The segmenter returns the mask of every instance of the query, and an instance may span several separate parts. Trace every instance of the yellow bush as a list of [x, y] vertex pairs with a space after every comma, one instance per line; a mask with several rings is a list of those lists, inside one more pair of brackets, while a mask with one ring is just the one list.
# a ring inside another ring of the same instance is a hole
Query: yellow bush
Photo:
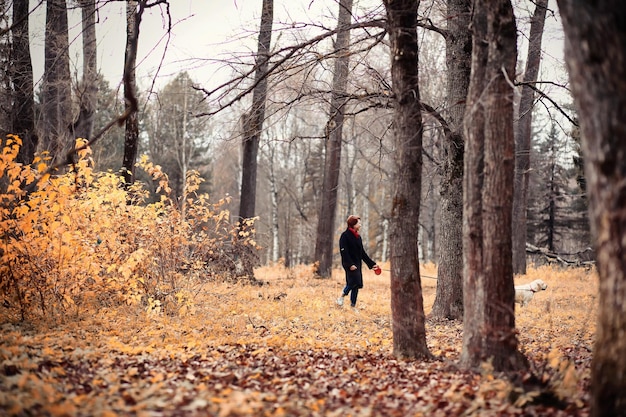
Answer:
[[143, 156], [137, 165], [147, 171], [159, 185], [160, 199], [154, 203], [147, 204], [148, 193], [139, 183], [126, 190], [121, 176], [110, 173], [97, 173], [93, 171], [88, 149], [79, 152], [77, 160], [64, 175], [49, 176], [46, 156], [36, 158], [32, 165], [24, 166], [14, 161], [21, 143], [18, 137], [9, 136], [3, 144], [0, 156], [0, 260], [0, 311], [14, 320], [40, 317], [61, 318], [70, 313], [79, 315], [91, 308], [124, 304], [136, 305], [151, 311], [182, 314], [192, 312], [193, 296], [207, 279], [237, 278], [236, 265], [242, 247], [254, 247], [253, 222], [247, 224], [247, 229], [231, 224], [229, 212], [223, 209], [225, 199], [211, 204], [208, 195], [195, 195], [201, 180], [196, 172], [191, 172], [187, 179], [186, 193], [182, 202], [171, 200], [167, 177]]

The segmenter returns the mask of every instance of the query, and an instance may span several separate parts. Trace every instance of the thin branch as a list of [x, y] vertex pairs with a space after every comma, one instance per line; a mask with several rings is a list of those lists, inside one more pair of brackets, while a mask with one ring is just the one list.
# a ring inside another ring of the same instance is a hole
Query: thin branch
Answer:
[[29, 12], [27, 16], [25, 16], [18, 20], [13, 22], [12, 23], [9, 27], [0, 30], [0, 37], [4, 36], [11, 31], [17, 26], [21, 24], [26, 20], [30, 18], [31, 14], [37, 9], [44, 3], [44, 0], [39, 0], [38, 4], [35, 5]]
[[565, 110], [550, 97], [546, 94], [540, 90], [532, 83], [525, 83], [524, 85], [532, 89], [536, 92], [543, 98], [547, 99], [573, 126], [579, 127], [579, 123], [570, 117]]
[[[317, 36], [297, 45], [283, 48], [273, 53], [273, 57], [280, 55], [282, 53], [287, 53], [272, 64], [266, 73], [241, 92], [214, 111], [200, 113], [195, 115], [197, 117], [210, 116], [214, 115], [231, 106], [252, 92], [257, 84], [273, 73], [298, 52], [304, 49], [322, 41], [334, 35], [341, 30], [349, 30], [368, 27], [384, 27], [384, 20], [375, 20], [363, 23], [356, 23], [346, 27], [332, 30]], [[239, 83], [256, 72], [256, 65], [252, 69], [244, 73], [240, 77], [228, 81], [211, 90], [207, 90], [200, 87], [194, 87], [194, 89], [201, 91], [205, 94], [207, 98], [223, 88]], [[325, 56], [318, 56], [316, 61], [320, 61], [325, 58], [332, 56], [334, 54], [329, 54]]]
[[426, 18], [417, 22], [417, 26], [437, 33], [441, 35], [444, 39], [448, 39], [451, 35], [450, 32], [444, 29], [435, 26], [430, 18]]

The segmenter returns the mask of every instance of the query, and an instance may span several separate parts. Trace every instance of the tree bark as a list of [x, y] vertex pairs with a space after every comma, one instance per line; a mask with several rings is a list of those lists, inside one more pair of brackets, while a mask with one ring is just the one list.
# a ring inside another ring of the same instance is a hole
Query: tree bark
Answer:
[[0, 140], [4, 141], [7, 134], [14, 133], [12, 125], [12, 117], [13, 97], [11, 83], [12, 73], [11, 69], [12, 65], [11, 39], [11, 35], [14, 31], [11, 27], [10, 18], [11, 14], [9, 12], [12, 6], [7, 4], [7, 0], [0, 0]]
[[476, 0], [474, 4], [472, 72], [465, 119], [466, 141], [464, 213], [464, 256], [465, 260], [464, 279], [464, 332], [461, 365], [468, 368], [476, 368], [489, 359], [496, 371], [524, 369], [528, 364], [517, 348], [517, 339], [515, 331], [514, 296], [511, 250], [511, 226], [514, 165], [513, 110], [513, 89], [509, 80], [514, 79], [516, 58], [516, 25], [510, 0]]
[[270, 201], [271, 219], [270, 223], [271, 241], [271, 246], [269, 252], [269, 260], [274, 264], [278, 262], [280, 254], [279, 223], [279, 206], [278, 202], [279, 196], [278, 188], [279, 190], [278, 182], [275, 170], [275, 163], [276, 159], [275, 152], [275, 147], [271, 147], [269, 158], [269, 165], [268, 169], [269, 171]]
[[139, 32], [143, 8], [143, 4], [135, 0], [128, 0], [126, 10], [127, 24], [126, 28], [127, 36], [125, 53], [124, 78], [124, 95], [127, 99], [124, 106], [127, 112], [131, 106], [131, 112], [125, 123], [125, 135], [123, 165], [123, 174], [125, 182], [125, 186], [128, 187], [134, 183], [135, 177], [135, 165], [138, 149], [138, 142], [139, 130], [136, 103], [134, 111], [132, 109], [133, 103], [127, 98], [132, 97], [136, 97], [136, 62]]
[[337, 27], [338, 31], [335, 43], [335, 63], [329, 115], [329, 119], [326, 126], [326, 141], [324, 178], [322, 192], [321, 204], [316, 237], [315, 260], [318, 264], [316, 273], [321, 277], [330, 277], [332, 268], [332, 259], [334, 231], [336, 216], [338, 187], [341, 161], [342, 135], [344, 120], [345, 106], [347, 102], [347, 96], [346, 92], [349, 67], [349, 53], [350, 31], [344, 28], [350, 25], [352, 16], [352, 0], [341, 0], [339, 6], [338, 23]]
[[535, 10], [531, 22], [528, 51], [519, 107], [519, 118], [516, 130], [516, 140], [513, 216], [513, 274], [526, 274], [526, 268], [527, 212], [528, 200], [528, 187], [530, 163], [530, 150], [532, 127], [532, 113], [534, 105], [535, 91], [528, 84], [532, 84], [537, 81], [541, 58], [541, 46], [548, 0], [537, 0]]
[[255, 86], [253, 91], [252, 108], [249, 114], [244, 117], [244, 123], [242, 174], [239, 214], [240, 221], [255, 217], [257, 170], [257, 158], [260, 139], [264, 122], [267, 90], [267, 76], [273, 19], [273, 0], [263, 0], [261, 19], [256, 60]]
[[78, 117], [74, 124], [74, 136], [90, 140], [92, 135], [96, 108], [97, 92], [97, 62], [96, 21], [95, 17], [96, 13], [95, 0], [80, 0], [80, 4], [82, 15], [83, 62], [83, 73], [81, 87], [81, 91], [79, 91], [79, 112]]
[[35, 126], [34, 107], [35, 109], [32, 59], [30, 53], [29, 28], [29, 0], [15, 0], [13, 4], [13, 17], [14, 25], [12, 29], [12, 54], [13, 68], [11, 72], [11, 80], [13, 88], [12, 129], [22, 140], [22, 146], [17, 157], [17, 161], [26, 164], [31, 164], [39, 141]]
[[438, 276], [436, 295], [431, 315], [435, 318], [463, 319], [463, 253], [462, 249], [463, 183], [463, 155], [464, 151], [463, 118], [470, 79], [472, 38], [469, 29], [471, 0], [448, 0], [447, 7], [448, 35], [446, 39], [446, 62], [448, 71], [447, 96], [449, 112], [448, 122], [449, 128], [443, 146], [445, 156], [440, 191], [441, 222], [440, 232]]
[[626, 416], [626, 255], [626, 169], [626, 41], [626, 11], [621, 1], [613, 0], [584, 1], [558, 0], [565, 34], [565, 56], [575, 103], [580, 120], [585, 171], [590, 204], [591, 225], [594, 236], [599, 277], [599, 314], [591, 373], [591, 416]]
[[393, 342], [393, 352], [396, 357], [410, 359], [427, 358], [431, 355], [426, 345], [425, 318], [419, 269], [418, 236], [422, 161], [422, 140], [423, 130], [419, 90], [418, 63], [417, 12], [419, 1], [411, 0], [384, 0], [387, 16], [388, 33], [390, 40], [392, 85], [395, 101], [393, 122], [395, 154], [394, 189], [391, 218], [391, 299]]
[[42, 89], [42, 114], [44, 123], [40, 130], [42, 134], [43, 149], [48, 151], [54, 160], [65, 156], [67, 150], [74, 144], [70, 143], [69, 128], [72, 122], [71, 101], [71, 89], [69, 60], [68, 22], [66, 0], [47, 0], [46, 15], [44, 74]]

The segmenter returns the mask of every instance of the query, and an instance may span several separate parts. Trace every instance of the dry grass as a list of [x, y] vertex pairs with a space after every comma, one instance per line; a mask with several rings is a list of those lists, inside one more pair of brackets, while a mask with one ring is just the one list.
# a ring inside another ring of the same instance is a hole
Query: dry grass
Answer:
[[[201, 334], [205, 344], [248, 344], [295, 349], [328, 349], [390, 353], [392, 344], [389, 278], [388, 266], [383, 265], [383, 272], [379, 277], [370, 271], [365, 271], [365, 286], [359, 293], [358, 314], [347, 306], [339, 307], [334, 304], [345, 283], [342, 270], [334, 270], [331, 279], [315, 279], [311, 266], [301, 266], [291, 269], [278, 266], [261, 268], [256, 272], [258, 278], [269, 284], [260, 287], [240, 286], [223, 283], [210, 283], [205, 285], [194, 301], [193, 315], [147, 319], [149, 323], [163, 325], [173, 330], [166, 337], [173, 343], [190, 343]], [[516, 284], [528, 282], [541, 277], [548, 285], [547, 290], [536, 294], [527, 307], [516, 306], [516, 319], [522, 349], [548, 351], [556, 347], [584, 346], [591, 349], [597, 308], [597, 275], [581, 268], [562, 270], [550, 267], [530, 268], [527, 275], [516, 278]], [[434, 353], [452, 357], [460, 350], [462, 325], [454, 322], [441, 328], [440, 324], [428, 322], [427, 327], [428, 342]], [[435, 298], [436, 284], [436, 269], [435, 265], [424, 265], [421, 270], [425, 311], [428, 316]], [[452, 330], [457, 336], [455, 345], [441, 350], [440, 344], [449, 345]], [[135, 323], [139, 328], [147, 325], [143, 319], [137, 318]], [[438, 337], [444, 335], [447, 340], [439, 342]]]
[[[207, 345], [247, 344], [290, 349], [331, 349], [340, 351], [391, 354], [392, 338], [388, 265], [383, 265], [383, 272], [379, 277], [369, 270], [364, 273], [364, 288], [359, 292], [358, 313], [346, 305], [340, 307], [334, 304], [344, 285], [343, 271], [336, 269], [330, 279], [315, 279], [311, 266], [300, 266], [290, 269], [279, 266], [259, 268], [256, 277], [268, 283], [260, 287], [211, 282], [204, 284], [192, 300], [192, 306], [185, 315], [174, 316], [136, 311], [136, 307], [109, 309], [101, 308], [86, 320], [44, 330], [45, 324], [37, 330], [60, 340], [74, 332], [92, 334], [98, 345], [119, 349], [120, 345], [139, 351], [162, 352], [166, 357], [174, 351], [194, 354], [194, 346]], [[548, 284], [547, 291], [537, 292], [527, 307], [516, 306], [516, 322], [519, 332], [520, 348], [529, 352], [548, 352], [556, 348], [565, 351], [572, 348], [591, 349], [597, 314], [597, 274], [583, 269], [540, 268], [530, 268], [527, 275], [516, 278], [516, 284], [525, 283], [540, 277]], [[462, 323], [438, 323], [429, 321], [426, 327], [428, 344], [434, 353], [454, 360], [461, 350]], [[425, 313], [430, 314], [436, 291], [435, 266], [426, 265], [421, 268]]]

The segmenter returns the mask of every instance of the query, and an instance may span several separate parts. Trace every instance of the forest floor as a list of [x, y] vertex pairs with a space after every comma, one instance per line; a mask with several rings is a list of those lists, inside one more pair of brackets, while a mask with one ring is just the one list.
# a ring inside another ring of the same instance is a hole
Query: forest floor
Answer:
[[[268, 284], [259, 287], [210, 282], [204, 285], [185, 315], [171, 315], [102, 306], [85, 319], [67, 317], [54, 323], [14, 324], [0, 316], [0, 415], [15, 416], [438, 416], [585, 416], [589, 414], [589, 378], [597, 308], [597, 278], [595, 273], [579, 269], [535, 268], [516, 280], [516, 285], [541, 278], [548, 284], [547, 290], [536, 294], [527, 307], [515, 306], [520, 349], [531, 361], [531, 372], [524, 375], [498, 375], [486, 363], [481, 373], [469, 373], [458, 368], [462, 339], [462, 323], [427, 319], [427, 344], [436, 359], [431, 361], [399, 361], [392, 356], [392, 336], [388, 271], [377, 277], [370, 271], [365, 272], [365, 286], [359, 296], [358, 311], [334, 304], [343, 286], [343, 273], [336, 271], [330, 280], [313, 279], [311, 267], [294, 268], [270, 267], [257, 270], [257, 277]], [[427, 265], [422, 268], [424, 301], [428, 315], [436, 294], [435, 267]]]

